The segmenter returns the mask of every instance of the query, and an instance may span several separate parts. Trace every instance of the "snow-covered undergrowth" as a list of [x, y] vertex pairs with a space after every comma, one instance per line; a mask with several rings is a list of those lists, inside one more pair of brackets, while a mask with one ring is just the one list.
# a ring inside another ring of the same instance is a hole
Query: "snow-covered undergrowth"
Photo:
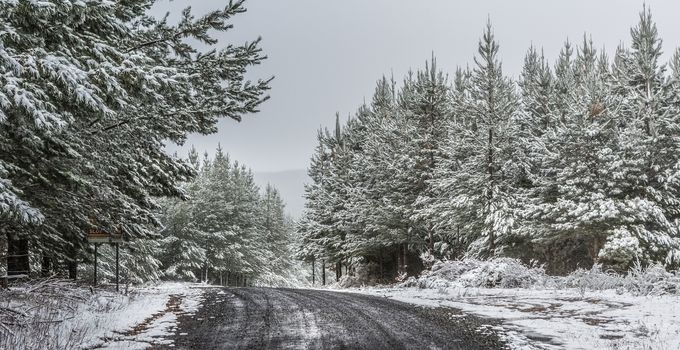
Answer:
[[99, 289], [94, 290], [62, 280], [44, 280], [12, 287], [8, 290], [0, 291], [0, 349], [93, 349], [97, 348], [134, 349], [144, 349], [156, 344], [167, 344], [172, 341], [166, 338], [175, 330], [177, 317], [181, 313], [194, 312], [201, 303], [201, 290], [190, 284], [178, 283], [169, 283], [133, 289], [126, 295]]
[[363, 288], [360, 292], [378, 295], [420, 305], [452, 307], [471, 313], [501, 320], [512, 348], [519, 349], [680, 349], [680, 279], [677, 273], [668, 272], [659, 266], [634, 267], [626, 276], [604, 271], [598, 266], [590, 270], [580, 270], [563, 277], [547, 276], [541, 267], [528, 267], [513, 259], [494, 259], [489, 261], [472, 260], [439, 262], [418, 278], [411, 278], [393, 288]]
[[624, 275], [609, 271], [604, 271], [600, 265], [596, 265], [590, 270], [579, 269], [566, 276], [553, 276], [547, 275], [542, 267], [533, 267], [525, 265], [516, 259], [506, 258], [496, 258], [487, 261], [472, 259], [449, 261], [438, 261], [433, 266], [418, 277], [411, 277], [399, 285], [403, 287], [436, 288], [455, 286], [494, 288], [545, 288], [550, 289], [575, 288], [585, 291], [615, 290], [621, 293], [627, 292], [636, 295], [653, 295], [680, 294], [680, 272], [667, 272], [662, 265], [654, 265], [643, 267], [637, 264]]

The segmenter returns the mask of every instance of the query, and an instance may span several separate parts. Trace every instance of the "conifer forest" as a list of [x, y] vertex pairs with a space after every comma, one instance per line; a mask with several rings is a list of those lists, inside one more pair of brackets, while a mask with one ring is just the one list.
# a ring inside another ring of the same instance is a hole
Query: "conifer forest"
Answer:
[[380, 278], [392, 278], [400, 274], [416, 274], [435, 259], [511, 257], [530, 263], [545, 264], [548, 270], [561, 275], [597, 263], [625, 272], [634, 262], [659, 263], [674, 269], [680, 262], [680, 177], [680, 83], [680, 50], [667, 62], [661, 59], [662, 41], [650, 12], [645, 9], [631, 32], [631, 47], [619, 46], [613, 58], [602, 52], [588, 35], [578, 42], [565, 42], [556, 62], [548, 62], [540, 48], [528, 47], [520, 77], [516, 79], [503, 74], [499, 45], [490, 22], [483, 31], [472, 65], [450, 72], [441, 72], [434, 57], [398, 81], [392, 76], [378, 80], [373, 97], [348, 118], [338, 116], [335, 128], [319, 130], [317, 146], [308, 171], [312, 181], [306, 188], [307, 210], [297, 226], [302, 238], [300, 250], [304, 260], [323, 259], [338, 266], [369, 262]]
[[[346, 2], [234, 0], [0, 0], [0, 350], [127, 349], [575, 349], [680, 349], [680, 91], [680, 38], [670, 2], [639, 3], [628, 17], [631, 4], [614, 0], [555, 2], [486, 0], [470, 3], [436, 0], [414, 3], [379, 0]], [[623, 18], [636, 18], [628, 27], [612, 29]], [[612, 12], [592, 17], [605, 2]]]

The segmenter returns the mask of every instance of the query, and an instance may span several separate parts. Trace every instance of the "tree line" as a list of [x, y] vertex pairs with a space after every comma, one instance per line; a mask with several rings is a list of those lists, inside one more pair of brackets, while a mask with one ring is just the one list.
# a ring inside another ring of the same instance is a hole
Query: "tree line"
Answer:
[[160, 216], [163, 227], [157, 250], [163, 278], [207, 281], [222, 285], [248, 285], [256, 283], [270, 285], [290, 285], [303, 280], [296, 274], [297, 262], [293, 257], [293, 220], [285, 214], [283, 201], [277, 189], [268, 184], [262, 191], [255, 183], [252, 171], [237, 162], [232, 162], [219, 146], [212, 160], [206, 155], [201, 162], [194, 148], [189, 153], [189, 161], [198, 172], [198, 176], [185, 187], [189, 200], [168, 199], [162, 206]]
[[[197, 174], [190, 164], [165, 152], [166, 142], [183, 143], [189, 133], [214, 133], [219, 118], [239, 120], [246, 114], [257, 112], [258, 106], [268, 98], [269, 80], [249, 81], [243, 77], [249, 69], [266, 59], [259, 47], [259, 39], [239, 45], [218, 45], [214, 34], [231, 30], [231, 18], [245, 11], [243, 0], [231, 1], [223, 8], [197, 17], [187, 7], [176, 24], [147, 14], [155, 0], [105, 1], [18, 1], [0, 2], [0, 214], [0, 245], [3, 249], [1, 269], [11, 275], [36, 274], [36, 266], [46, 275], [67, 274], [75, 278], [80, 262], [92, 262], [92, 246], [85, 240], [88, 231], [121, 233], [130, 241], [155, 237], [161, 225], [157, 214], [159, 197], [185, 198], [186, 194], [181, 185]], [[149, 256], [137, 250], [140, 260]]]
[[309, 170], [311, 181], [305, 188], [306, 208], [297, 228], [301, 241], [298, 251], [299, 258], [333, 265], [339, 275], [342, 266], [370, 266], [373, 274], [383, 278], [416, 273], [435, 258], [508, 256], [546, 265], [549, 272], [561, 273], [598, 263], [623, 270], [635, 261], [660, 263], [676, 268], [680, 259], [680, 53], [677, 49], [666, 63], [662, 58], [662, 41], [648, 9], [642, 10], [638, 24], [631, 29], [631, 47], [619, 45], [612, 59], [586, 35], [578, 46], [566, 41], [555, 63], [548, 62], [541, 49], [530, 47], [518, 80], [504, 75], [492, 26], [487, 23], [471, 68], [458, 68], [451, 77], [439, 70], [434, 56], [421, 70], [410, 71], [400, 84], [385, 77], [378, 81], [372, 100], [362, 105], [345, 123], [337, 119], [335, 130], [321, 129]]

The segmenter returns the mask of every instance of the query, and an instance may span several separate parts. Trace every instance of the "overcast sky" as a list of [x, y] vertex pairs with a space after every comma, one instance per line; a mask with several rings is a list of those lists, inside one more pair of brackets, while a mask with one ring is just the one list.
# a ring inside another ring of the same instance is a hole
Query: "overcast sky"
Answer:
[[[193, 135], [183, 149], [179, 148], [180, 155], [185, 155], [187, 146], [194, 144], [201, 151], [212, 151], [219, 142], [232, 157], [261, 172], [306, 168], [316, 143], [316, 131], [319, 127], [333, 125], [336, 111], [345, 116], [354, 112], [364, 99], [370, 100], [375, 83], [383, 74], [392, 74], [400, 81], [410, 67], [421, 68], [434, 51], [442, 70], [452, 73], [456, 67], [471, 64], [487, 17], [491, 18], [500, 46], [500, 54], [506, 74], [516, 77], [519, 73], [526, 50], [531, 44], [544, 48], [547, 57], [554, 61], [566, 38], [579, 44], [585, 32], [590, 34], [598, 47], [605, 47], [611, 54], [620, 42], [629, 43], [629, 28], [636, 24], [644, 1], [632, 0], [507, 1], [399, 0], [250, 0], [245, 2], [248, 11], [234, 18], [235, 29], [219, 37], [221, 43], [240, 43], [262, 36], [262, 47], [269, 58], [260, 66], [252, 70], [251, 77], [275, 76], [270, 93], [271, 99], [262, 105], [261, 113], [246, 116], [241, 124], [230, 120], [220, 121], [218, 134], [203, 136]], [[665, 53], [671, 54], [680, 43], [680, 27], [677, 23], [680, 3], [671, 0], [657, 1], [648, 1], [664, 42]], [[153, 10], [155, 14], [177, 13], [190, 4], [198, 14], [225, 5], [225, 0], [160, 0]]]

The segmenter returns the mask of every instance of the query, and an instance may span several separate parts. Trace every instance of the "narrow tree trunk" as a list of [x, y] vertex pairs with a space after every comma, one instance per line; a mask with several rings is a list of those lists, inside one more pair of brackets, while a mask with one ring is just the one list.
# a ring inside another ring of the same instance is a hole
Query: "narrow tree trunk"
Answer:
[[[493, 197], [494, 175], [493, 162], [493, 132], [492, 128], [489, 128], [488, 133], [488, 164], [489, 182], [487, 192], [487, 202], [488, 210], [487, 214], [491, 214], [491, 210]], [[489, 233], [489, 254], [494, 257], [495, 254], [495, 233], [493, 227], [491, 227]]]
[[342, 265], [341, 261], [338, 261], [336, 264], [336, 269], [335, 267], [336, 273], [336, 282], [340, 282], [339, 281], [342, 276]]
[[322, 285], [325, 286], [326, 282], [326, 276], [325, 259], [323, 259], [322, 262]]
[[381, 248], [380, 247], [379, 256], [379, 280], [382, 280], [384, 277], [383, 253], [383, 249]]
[[404, 251], [403, 249], [404, 254], [404, 258], [402, 260], [404, 263], [404, 273], [408, 275], [408, 259], [406, 256], [407, 251], [408, 249], [408, 245], [405, 243], [403, 243]]
[[226, 282], [226, 286], [230, 286], [230, 275], [231, 275], [230, 271], [227, 271]]
[[68, 274], [68, 278], [74, 280], [78, 279], [77, 278], [77, 262], [74, 260], [67, 262]]
[[50, 256], [46, 254], [43, 253], [42, 257], [41, 274], [42, 277], [48, 277], [51, 275], [52, 269], [52, 261]]
[[597, 264], [599, 260], [599, 252], [601, 248], [602, 244], [601, 239], [596, 237], [597, 238], [593, 238], [590, 244], [589, 250], [589, 254], [593, 262], [593, 264]]
[[243, 287], [247, 287], [247, 276], [244, 276], [243, 283]]
[[313, 259], [312, 262], [312, 285], [315, 285], [315, 259]]
[[7, 275], [27, 275], [30, 273], [29, 250], [28, 240], [24, 238], [19, 238], [7, 232]]
[[396, 272], [397, 270], [397, 275], [400, 275], [402, 271], [403, 267], [403, 257], [401, 251], [401, 245], [399, 245], [397, 246], [396, 257], [396, 261], [397, 267]]

